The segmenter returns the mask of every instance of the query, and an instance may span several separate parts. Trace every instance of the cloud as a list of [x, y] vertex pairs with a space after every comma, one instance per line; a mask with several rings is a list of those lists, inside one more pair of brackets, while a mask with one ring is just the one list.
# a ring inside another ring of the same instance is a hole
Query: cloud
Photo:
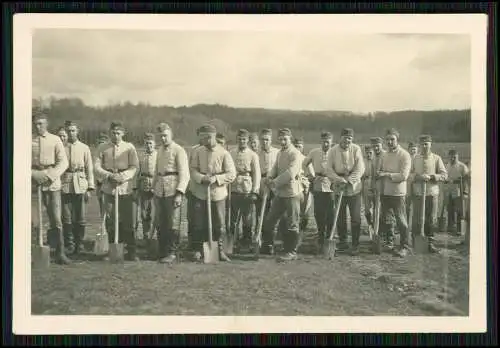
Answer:
[[80, 97], [88, 104], [105, 104], [112, 101], [148, 102], [152, 104], [189, 105], [200, 103], [219, 103], [234, 106], [303, 109], [339, 109], [364, 112], [377, 110], [465, 108], [470, 107], [470, 39], [465, 35], [349, 35], [309, 33], [255, 32], [227, 31], [223, 32], [140, 31], [56, 29], [38, 29], [33, 36], [33, 97], [56, 96]]

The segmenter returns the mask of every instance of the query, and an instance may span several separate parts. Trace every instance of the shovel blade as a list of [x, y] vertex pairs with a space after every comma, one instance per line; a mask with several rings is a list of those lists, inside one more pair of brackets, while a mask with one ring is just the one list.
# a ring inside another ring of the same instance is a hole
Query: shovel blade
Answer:
[[205, 264], [216, 263], [219, 261], [219, 250], [217, 242], [204, 242], [203, 245], [203, 260]]
[[461, 233], [465, 233], [465, 230], [466, 232], [468, 228], [467, 224], [467, 221], [463, 220], [461, 220], [460, 225], [460, 231]]
[[117, 244], [113, 243], [109, 245], [109, 258], [111, 263], [120, 263], [124, 261], [124, 248], [123, 244], [119, 243]]
[[421, 235], [418, 235], [414, 237], [414, 249], [416, 253], [423, 254], [428, 253], [429, 249], [429, 246], [428, 241], [426, 237]]
[[381, 254], [382, 248], [382, 247], [381, 243], [380, 238], [378, 235], [374, 235], [372, 239], [372, 250], [374, 254]]
[[331, 240], [326, 242], [323, 247], [323, 255], [325, 259], [332, 260], [336, 255], [336, 242], [335, 240]]
[[50, 267], [50, 248], [47, 246], [33, 246], [32, 252], [32, 256], [33, 268], [40, 269], [46, 269]]
[[98, 235], [95, 241], [94, 246], [94, 251], [93, 249], [94, 254], [99, 255], [105, 254], [108, 253], [109, 249], [109, 245], [108, 236], [106, 235]]
[[230, 233], [229, 233], [226, 239], [224, 247], [227, 254], [232, 255], [234, 251], [234, 235]]

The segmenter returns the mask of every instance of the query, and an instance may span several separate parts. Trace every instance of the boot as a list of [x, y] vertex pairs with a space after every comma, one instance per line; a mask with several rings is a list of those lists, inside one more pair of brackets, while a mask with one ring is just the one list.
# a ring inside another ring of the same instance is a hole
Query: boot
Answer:
[[220, 261], [229, 262], [231, 261], [229, 257], [225, 254], [224, 249], [224, 244], [222, 240], [219, 240], [218, 243], [219, 251], [219, 255]]
[[55, 261], [55, 262], [59, 264], [66, 265], [70, 264], [71, 262], [66, 255], [65, 251], [65, 247], [63, 231], [60, 229], [54, 229], [54, 231], [57, 235], [58, 238], [56, 246]]
[[83, 225], [74, 225], [73, 227], [74, 241], [74, 247], [73, 254], [76, 255], [80, 254], [83, 250], [83, 243], [85, 232], [85, 226]]
[[66, 253], [70, 254], [74, 252], [74, 246], [75, 248], [74, 241], [74, 236], [73, 225], [69, 224], [64, 224], [63, 227], [63, 234], [65, 250]]
[[280, 262], [285, 262], [297, 260], [297, 252], [300, 241], [300, 232], [298, 231], [287, 231], [286, 236], [285, 234], [284, 239], [285, 255], [284, 255], [277, 260]]

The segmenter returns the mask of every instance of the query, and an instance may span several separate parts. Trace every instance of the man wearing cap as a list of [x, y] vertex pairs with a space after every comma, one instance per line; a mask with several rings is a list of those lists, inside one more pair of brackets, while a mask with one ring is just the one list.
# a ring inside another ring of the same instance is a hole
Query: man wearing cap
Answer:
[[137, 186], [140, 210], [143, 232], [143, 239], [146, 243], [153, 237], [154, 229], [158, 226], [152, 226], [152, 222], [155, 221], [155, 212], [153, 180], [157, 158], [157, 151], [155, 148], [155, 136], [151, 133], [146, 133], [144, 137], [144, 146], [145, 150], [139, 161], [139, 169], [137, 175]]
[[[96, 189], [96, 195], [98, 199], [100, 211], [100, 214], [101, 218], [104, 218], [105, 207], [104, 202], [104, 196], [101, 189], [103, 180], [95, 170], [95, 166], [94, 168], [94, 173]], [[105, 144], [109, 143], [109, 137], [105, 132], [101, 132], [97, 140], [96, 152], [94, 153], [99, 153], [99, 148], [103, 146], [103, 144]]]
[[364, 213], [369, 229], [372, 228], [374, 223], [373, 216], [375, 206], [374, 187], [374, 173], [372, 172], [375, 167], [374, 164], [374, 156], [375, 156], [373, 147], [370, 144], [365, 146], [365, 171], [362, 177], [362, 186], [363, 184], [362, 192], [363, 192], [362, 196], [364, 208]]
[[114, 198], [115, 190], [118, 190], [119, 200], [118, 206], [119, 212], [119, 240], [126, 244], [127, 252], [126, 259], [132, 261], [138, 261], [136, 250], [134, 203], [136, 199], [136, 183], [135, 179], [139, 165], [138, 155], [135, 147], [132, 143], [122, 140], [126, 130], [121, 122], [112, 122], [110, 126], [110, 134], [111, 142], [100, 147], [95, 160], [95, 167], [98, 174], [103, 178], [102, 191], [104, 195], [106, 214], [106, 228], [108, 232], [109, 243], [114, 243], [115, 225], [114, 220], [115, 200]]
[[197, 261], [201, 260], [201, 254], [203, 242], [207, 240], [207, 185], [210, 185], [211, 205], [213, 236], [213, 240], [218, 242], [220, 261], [230, 261], [224, 251], [226, 200], [228, 193], [227, 186], [235, 180], [236, 172], [234, 162], [229, 152], [217, 143], [215, 138], [216, 134], [216, 128], [212, 125], [207, 125], [200, 128], [200, 133], [203, 140], [203, 146], [201, 146], [194, 151], [190, 159], [190, 170], [192, 182], [192, 191], [194, 203], [194, 212], [197, 218], [193, 220], [194, 235], [192, 236], [195, 253], [194, 257]]
[[171, 263], [176, 260], [180, 239], [180, 234], [181, 208], [190, 177], [188, 158], [187, 154], [183, 147], [179, 145], [173, 140], [172, 131], [169, 125], [165, 123], [160, 123], [156, 129], [161, 143], [157, 151], [152, 185], [155, 198], [156, 210], [155, 219], [159, 228], [158, 241], [159, 263]]
[[50, 228], [52, 232], [57, 238], [55, 247], [56, 251], [55, 262], [62, 264], [68, 264], [70, 262], [65, 253], [64, 237], [63, 235], [61, 215], [61, 182], [60, 177], [68, 167], [68, 161], [63, 143], [57, 135], [49, 133], [47, 129], [48, 125], [47, 115], [41, 112], [34, 115], [33, 125], [35, 132], [32, 138], [32, 160], [31, 173], [32, 183], [41, 187], [42, 193], [42, 201], [49, 217]]
[[237, 134], [237, 139], [238, 147], [230, 151], [237, 172], [235, 180], [231, 185], [231, 223], [229, 232], [236, 237], [238, 228], [239, 216], [242, 221], [243, 235], [237, 249], [250, 247], [254, 235], [255, 227], [255, 212], [254, 205], [258, 198], [261, 178], [261, 173], [258, 155], [248, 147], [249, 133], [246, 129], [240, 129]]
[[[399, 138], [399, 133], [396, 129], [392, 128], [387, 130], [385, 138], [388, 150], [381, 159], [379, 170], [376, 175], [381, 182], [381, 214], [383, 219], [390, 213], [394, 217], [400, 233], [400, 247], [396, 254], [402, 257], [407, 256], [409, 249], [409, 243], [408, 226], [406, 216], [406, 211], [405, 202], [407, 185], [406, 181], [409, 176], [412, 162], [410, 154], [398, 144]], [[393, 224], [383, 226], [388, 230], [382, 231], [386, 241], [392, 241], [394, 235]]]
[[284, 128], [279, 131], [279, 140], [281, 144], [281, 149], [273, 166], [263, 182], [270, 190], [274, 192], [274, 197], [269, 212], [264, 221], [263, 228], [263, 234], [262, 253], [273, 254], [274, 236], [274, 231], [281, 217], [286, 216], [287, 230], [283, 237], [285, 255], [278, 259], [280, 261], [291, 261], [297, 259], [297, 251], [299, 239], [300, 201], [301, 199], [302, 185], [300, 176], [301, 172], [302, 159], [299, 152], [292, 143], [292, 135], [290, 129]]
[[460, 184], [462, 180], [464, 197], [467, 198], [468, 186], [468, 182], [467, 178], [469, 171], [467, 166], [459, 160], [459, 155], [457, 151], [452, 148], [449, 152], [449, 161], [446, 165], [446, 169], [448, 174], [445, 187], [445, 202], [448, 214], [448, 226], [450, 231], [458, 235], [466, 232], [460, 230], [460, 222], [464, 213], [462, 207], [462, 201]]
[[[193, 232], [193, 222], [195, 218], [194, 213], [194, 198], [191, 192], [191, 188], [193, 184], [192, 178], [190, 178], [186, 194], [187, 202], [187, 215], [188, 229], [187, 233], [188, 241], [188, 249], [193, 250], [192, 240]], [[190, 163], [190, 159], [195, 150], [201, 146], [203, 146], [203, 140], [201, 136], [200, 131], [201, 127], [196, 130], [196, 134], [198, 139], [198, 143], [192, 146], [188, 155], [188, 164]]]
[[258, 154], [259, 150], [259, 134], [255, 132], [249, 134], [249, 145], [251, 150]]
[[94, 184], [94, 171], [91, 152], [89, 147], [78, 139], [79, 127], [75, 122], [67, 121], [65, 127], [68, 138], [65, 149], [69, 165], [67, 169], [61, 177], [62, 187], [62, 217], [63, 229], [65, 237], [65, 244], [67, 251], [72, 252], [76, 255], [82, 251], [86, 224], [86, 206], [90, 197], [91, 192], [95, 189]]
[[[321, 147], [316, 148], [311, 150], [303, 163], [303, 168], [312, 183], [312, 189], [314, 200], [314, 212], [318, 233], [318, 242], [319, 250], [322, 250], [325, 241], [328, 237], [333, 225], [334, 205], [335, 199], [331, 183], [326, 174], [327, 168], [328, 151], [330, 150], [333, 142], [333, 137], [332, 133], [326, 131], [321, 133]], [[312, 164], [312, 171], [309, 169]]]
[[343, 198], [340, 204], [338, 227], [340, 243], [339, 244], [339, 250], [343, 250], [347, 249], [347, 206], [349, 209], [351, 220], [352, 241], [351, 254], [356, 256], [359, 252], [359, 243], [361, 223], [361, 191], [362, 187], [361, 178], [365, 171], [365, 166], [362, 151], [358, 145], [353, 143], [354, 131], [350, 128], [344, 128], [341, 132], [341, 136], [340, 143], [335, 145], [328, 153], [327, 166], [327, 176], [335, 186], [335, 191], [343, 190]]
[[425, 223], [424, 228], [425, 236], [428, 237], [429, 245], [429, 252], [440, 252], [434, 245], [434, 232], [437, 228], [437, 221], [439, 194], [439, 182], [447, 181], [447, 170], [440, 156], [431, 151], [432, 143], [432, 139], [430, 135], [422, 135], [419, 137], [420, 147], [420, 154], [416, 155], [412, 163], [411, 178], [414, 183], [413, 188], [414, 199], [413, 204], [413, 221], [412, 236], [420, 232], [420, 219], [423, 194], [423, 183], [426, 182], [425, 213]]

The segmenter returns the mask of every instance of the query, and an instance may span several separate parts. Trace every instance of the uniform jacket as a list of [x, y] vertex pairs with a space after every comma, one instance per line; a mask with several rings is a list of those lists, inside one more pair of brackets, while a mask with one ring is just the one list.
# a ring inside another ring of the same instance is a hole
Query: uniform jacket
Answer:
[[159, 197], [169, 197], [175, 195], [177, 190], [181, 193], [185, 193], [190, 179], [189, 163], [187, 154], [184, 148], [173, 141], [167, 148], [163, 144], [158, 148], [156, 158], [153, 180], [153, 186], [154, 194]]
[[337, 144], [331, 148], [328, 154], [327, 170], [327, 174], [331, 181], [335, 184], [339, 183], [341, 178], [343, 177], [347, 180], [349, 184], [344, 195], [349, 196], [355, 195], [360, 193], [362, 188], [361, 178], [365, 170], [364, 160], [362, 154], [361, 148], [355, 144], [351, 144], [347, 149], [343, 149], [339, 144]]
[[302, 192], [301, 172], [302, 160], [301, 154], [292, 144], [286, 149], [282, 149], [278, 152], [276, 160], [268, 176], [275, 184], [275, 195], [279, 197], [294, 197], [301, 194]]
[[83, 194], [87, 192], [87, 190], [91, 190], [95, 189], [94, 176], [94, 171], [91, 152], [89, 147], [85, 144], [78, 140], [73, 143], [68, 142], [65, 146], [65, 149], [69, 164], [67, 169], [61, 177], [62, 185], [62, 192], [66, 194], [72, 193], [77, 194]]
[[60, 177], [68, 167], [68, 161], [64, 146], [60, 138], [57, 136], [46, 131], [43, 135], [34, 135], [32, 138], [32, 173], [35, 171], [44, 171], [51, 181], [48, 185], [42, 185], [42, 191], [57, 191], [61, 190], [61, 182]]
[[260, 189], [261, 173], [259, 160], [259, 156], [248, 147], [240, 151], [238, 148], [231, 149], [230, 153], [234, 162], [236, 171], [236, 176], [235, 180], [231, 185], [231, 190], [232, 192], [245, 194], [252, 193], [258, 194]]
[[422, 182], [418, 181], [415, 181], [417, 175], [427, 174], [436, 176], [436, 181], [427, 181], [427, 196], [439, 196], [439, 182], [444, 182], [447, 178], [447, 172], [443, 162], [440, 156], [432, 152], [427, 155], [417, 154], [412, 162], [412, 167], [410, 176], [412, 181], [414, 182], [413, 189], [413, 194], [417, 196], [422, 196], [423, 192]]

